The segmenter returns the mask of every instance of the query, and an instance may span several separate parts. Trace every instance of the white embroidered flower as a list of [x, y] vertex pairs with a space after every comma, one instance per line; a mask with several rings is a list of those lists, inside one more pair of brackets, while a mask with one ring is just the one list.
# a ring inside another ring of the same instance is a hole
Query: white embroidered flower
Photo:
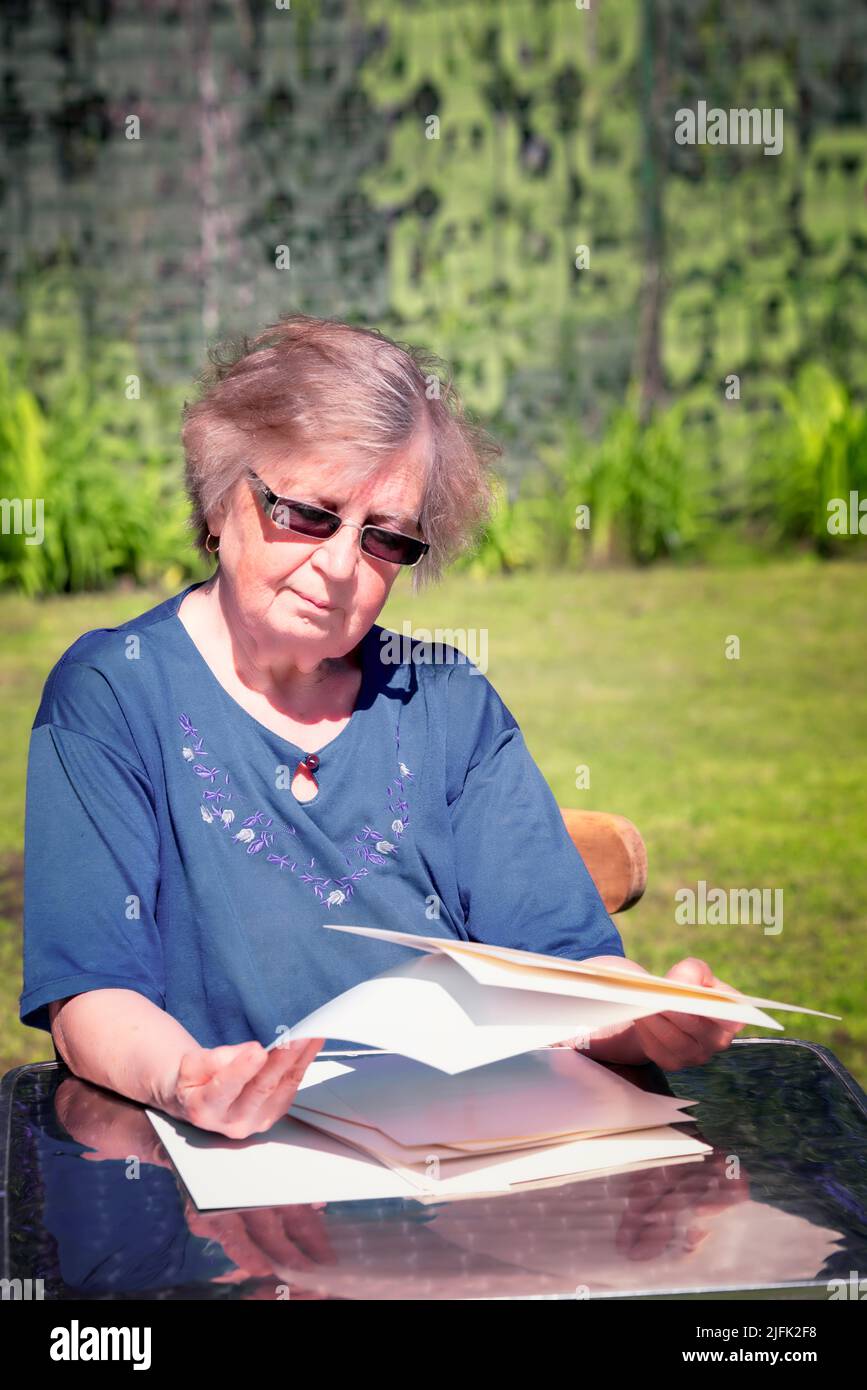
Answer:
[[410, 770], [405, 763], [401, 762], [399, 765], [400, 772], [403, 777], [411, 775]]
[[254, 831], [250, 828], [243, 828], [232, 838], [236, 841], [239, 841], [244, 843], [248, 843], [254, 839]]
[[342, 904], [345, 900], [345, 894], [340, 891], [336, 890], [329, 894], [325, 904], [329, 906], [334, 906]]
[[396, 819], [391, 823], [391, 828], [394, 833], [398, 835], [402, 835], [404, 828], [403, 823], [401, 819]]
[[187, 746], [184, 746], [182, 750], [182, 754], [185, 760], [189, 761], [193, 761], [194, 755], [193, 750]]
[[212, 823], [214, 819], [214, 816], [206, 806], [202, 805], [200, 807], [200, 812], [203, 820], [207, 823]]
[[390, 842], [386, 840], [382, 840], [376, 843], [376, 850], [381, 853], [386, 854], [394, 851], [396, 847]]
[[232, 824], [235, 818], [235, 814], [233, 810], [226, 808], [220, 814], [220, 818], [224, 825], [228, 826]]

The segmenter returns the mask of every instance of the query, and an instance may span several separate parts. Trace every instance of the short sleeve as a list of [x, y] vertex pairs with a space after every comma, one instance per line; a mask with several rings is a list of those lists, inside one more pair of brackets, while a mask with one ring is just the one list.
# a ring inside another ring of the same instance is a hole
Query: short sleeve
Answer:
[[164, 986], [162, 952], [155, 916], [159, 879], [159, 840], [153, 791], [118, 700], [107, 676], [94, 667], [62, 659], [49, 678], [31, 735], [26, 786], [24, 890], [24, 975], [19, 1017], [24, 1024], [49, 1030], [49, 1002], [98, 988], [123, 988], [137, 991], [164, 1008]]
[[625, 955], [622, 940], [579, 853], [569, 835], [553, 793], [529, 751], [516, 721], [485, 676], [471, 662], [455, 666], [448, 676], [447, 770], [449, 811], [453, 831], [459, 890], [470, 940], [579, 959], [600, 955]]

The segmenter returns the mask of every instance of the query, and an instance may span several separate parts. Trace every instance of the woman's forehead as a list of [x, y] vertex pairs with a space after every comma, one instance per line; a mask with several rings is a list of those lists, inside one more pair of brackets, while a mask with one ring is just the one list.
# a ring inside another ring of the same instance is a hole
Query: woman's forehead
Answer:
[[262, 457], [254, 467], [274, 491], [286, 496], [303, 495], [312, 499], [314, 494], [320, 502], [344, 503], [355, 495], [384, 500], [418, 502], [423, 489], [424, 478], [420, 465], [402, 457], [385, 463], [376, 472], [365, 477], [354, 466], [352, 460], [324, 454], [294, 459], [276, 458], [270, 463]]

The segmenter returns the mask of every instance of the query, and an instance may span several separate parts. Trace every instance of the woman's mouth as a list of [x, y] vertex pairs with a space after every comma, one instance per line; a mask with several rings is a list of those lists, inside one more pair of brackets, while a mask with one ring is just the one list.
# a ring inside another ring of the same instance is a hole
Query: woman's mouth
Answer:
[[292, 589], [291, 591], [299, 598], [303, 601], [309, 604], [320, 611], [327, 612], [333, 610], [333, 605], [326, 602], [320, 602], [299, 591]]

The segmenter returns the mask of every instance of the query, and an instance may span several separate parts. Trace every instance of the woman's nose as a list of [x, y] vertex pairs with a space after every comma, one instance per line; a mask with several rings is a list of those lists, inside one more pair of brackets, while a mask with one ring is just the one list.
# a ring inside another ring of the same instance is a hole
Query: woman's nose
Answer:
[[360, 537], [361, 527], [359, 523], [344, 522], [335, 534], [319, 543], [315, 549], [315, 553], [319, 558], [320, 564], [327, 568], [330, 573], [337, 575], [351, 572], [357, 564], [360, 551]]

